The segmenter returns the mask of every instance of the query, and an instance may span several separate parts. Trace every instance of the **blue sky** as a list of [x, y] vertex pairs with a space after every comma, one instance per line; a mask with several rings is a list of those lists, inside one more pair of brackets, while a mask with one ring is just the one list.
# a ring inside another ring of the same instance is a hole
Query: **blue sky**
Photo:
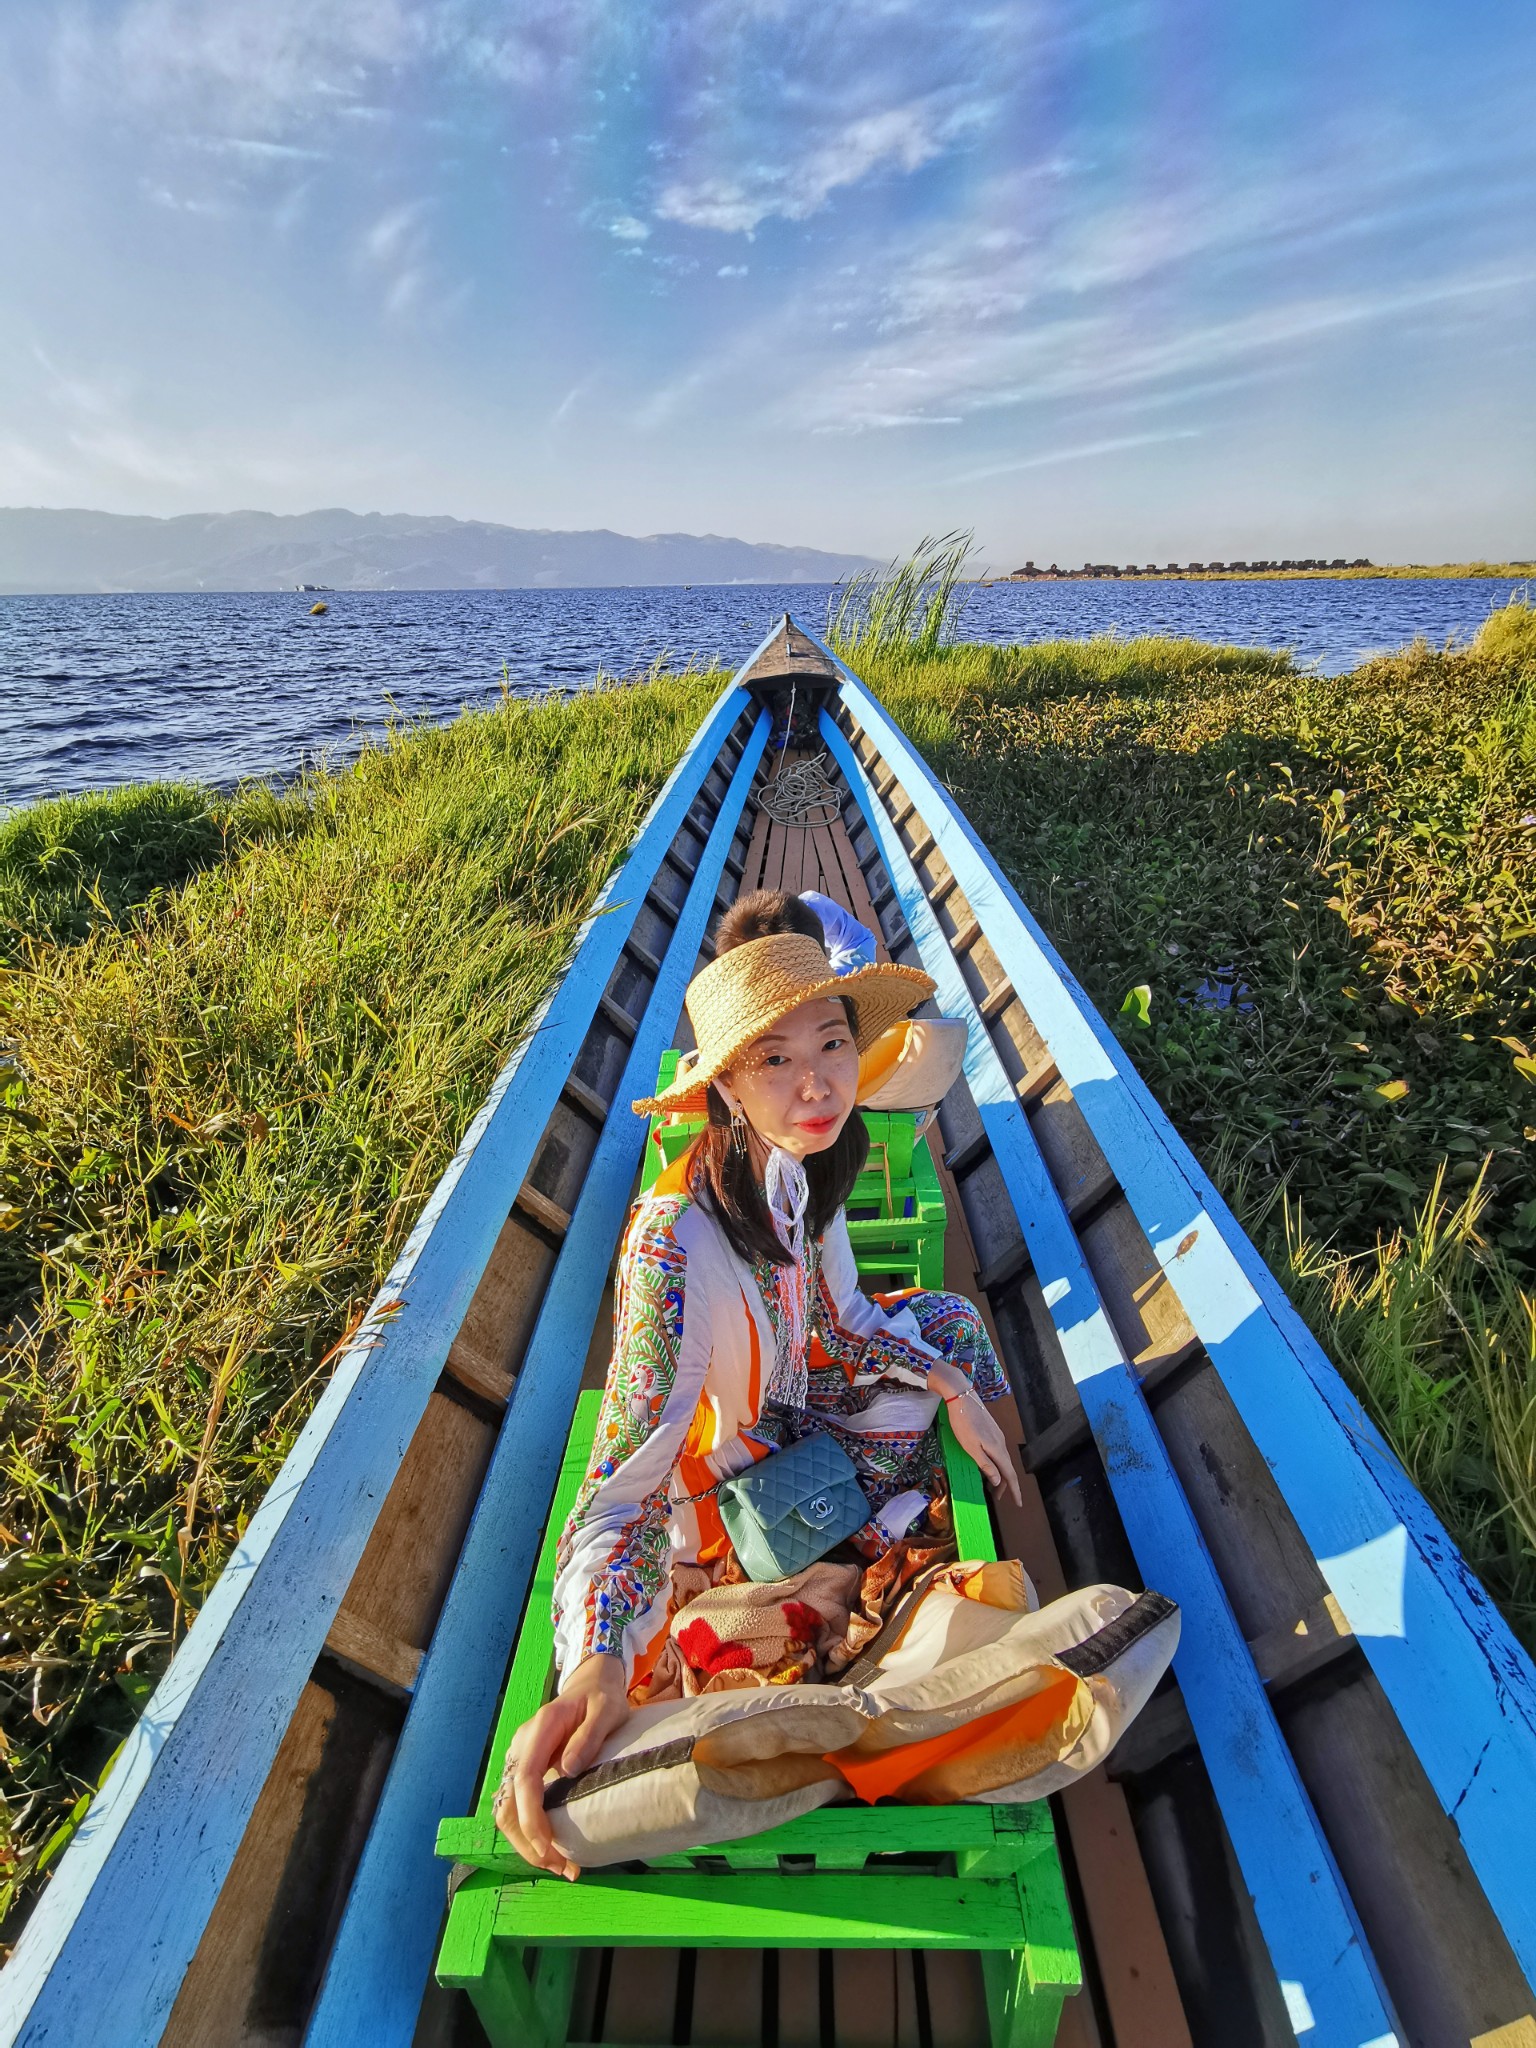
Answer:
[[888, 554], [930, 531], [973, 525], [989, 562], [1315, 553], [1430, 560], [1536, 551], [1536, 9], [1507, 0], [1103, 0], [809, 5], [803, 0], [7, 0], [1, 16], [0, 501], [154, 512], [341, 504], [559, 527], [708, 531]]

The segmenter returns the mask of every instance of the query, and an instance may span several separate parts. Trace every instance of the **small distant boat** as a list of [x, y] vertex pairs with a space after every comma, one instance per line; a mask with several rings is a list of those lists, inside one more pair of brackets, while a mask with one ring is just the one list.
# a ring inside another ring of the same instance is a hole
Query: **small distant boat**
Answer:
[[[878, 933], [891, 958], [926, 969], [969, 1037], [964, 1073], [941, 1105], [931, 1150], [950, 1212], [957, 1281], [990, 1311], [1021, 1418], [1027, 1506], [1004, 1530], [1047, 1594], [1104, 1580], [1163, 1588], [1183, 1610], [1174, 1670], [1106, 1768], [1056, 1801], [1039, 1852], [1073, 1871], [1073, 1933], [1094, 1987], [1060, 2038], [1112, 2048], [1323, 2048], [1529, 2040], [1536, 2013], [1536, 1671], [933, 769], [857, 676], [786, 614], [709, 711], [602, 894], [536, 1024], [497, 1079], [270, 1490], [59, 1864], [0, 1980], [0, 2048], [439, 2048], [473, 2034], [463, 1995], [431, 1984], [447, 1886], [433, 1846], [439, 1820], [470, 1812], [580, 1385], [601, 1385], [609, 1345], [604, 1297], [645, 1138], [626, 1104], [651, 1085], [723, 905], [754, 887], [828, 892]], [[777, 2042], [886, 2040], [986, 2041], [981, 1963], [940, 1942], [921, 1961], [796, 1946], [789, 1857], [783, 1870], [707, 1873], [749, 1900], [769, 1884], [791, 1946], [767, 1951], [604, 1946], [604, 1904], [634, 1881], [622, 1867], [583, 1875], [594, 1930], [527, 2042], [578, 2039]], [[835, 803], [814, 816], [772, 786], [807, 760], [785, 718], [808, 721]], [[923, 1889], [919, 1869], [879, 1880]]]

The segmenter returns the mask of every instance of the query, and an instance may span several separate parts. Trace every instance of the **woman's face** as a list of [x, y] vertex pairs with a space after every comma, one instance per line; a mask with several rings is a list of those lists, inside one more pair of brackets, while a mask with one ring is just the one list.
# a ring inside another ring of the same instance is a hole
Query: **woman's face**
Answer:
[[833, 1145], [854, 1106], [860, 1060], [843, 1001], [822, 998], [798, 1006], [744, 1051], [715, 1084], [730, 1108], [739, 1104], [750, 1126], [763, 1140], [800, 1159]]

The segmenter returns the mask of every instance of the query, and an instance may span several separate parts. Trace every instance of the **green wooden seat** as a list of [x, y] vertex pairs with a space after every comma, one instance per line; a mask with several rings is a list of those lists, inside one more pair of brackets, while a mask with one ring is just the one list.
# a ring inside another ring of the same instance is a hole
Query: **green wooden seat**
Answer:
[[[1023, 1806], [843, 1806], [823, 1809], [747, 1840], [587, 1873], [574, 1885], [525, 1866], [495, 1827], [492, 1810], [505, 1752], [517, 1727], [548, 1697], [554, 1677], [550, 1609], [556, 1543], [586, 1466], [601, 1396], [590, 1391], [580, 1397], [474, 1815], [440, 1824], [437, 1853], [455, 1863], [455, 1886], [436, 1968], [438, 1981], [468, 1993], [493, 2048], [558, 2048], [566, 2041], [578, 1950], [603, 1946], [963, 1950], [980, 1952], [994, 2048], [1045, 2048], [1054, 2040], [1062, 1999], [1080, 1986], [1079, 1964], [1049, 1809], [1043, 1801]], [[976, 1466], [956, 1445], [941, 1409], [959, 1552], [966, 1559], [995, 1556], [989, 1512]]]
[[[861, 1111], [870, 1136], [870, 1157], [846, 1204], [850, 1240], [859, 1272], [934, 1291], [942, 1290], [947, 1210], [927, 1138], [918, 1138], [914, 1112]], [[645, 1148], [641, 1187], [650, 1188], [664, 1167], [679, 1158], [703, 1126], [702, 1120], [664, 1120], [653, 1116]], [[659, 1063], [658, 1090], [671, 1084], [680, 1054], [670, 1048]]]

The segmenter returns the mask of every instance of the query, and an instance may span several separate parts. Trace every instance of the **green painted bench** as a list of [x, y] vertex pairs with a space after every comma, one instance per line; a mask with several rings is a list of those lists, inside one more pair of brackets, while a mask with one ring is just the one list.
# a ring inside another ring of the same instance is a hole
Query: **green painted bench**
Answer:
[[[1062, 1999], [1080, 1985], [1079, 1963], [1049, 1809], [1043, 1801], [1022, 1806], [844, 1806], [825, 1808], [758, 1836], [681, 1855], [587, 1872], [574, 1884], [528, 1869], [498, 1832], [491, 1814], [505, 1752], [517, 1727], [549, 1696], [553, 1678], [550, 1608], [556, 1543], [586, 1466], [601, 1395], [589, 1391], [580, 1397], [474, 1815], [441, 1822], [436, 1850], [455, 1865], [452, 1899], [435, 1972], [440, 1983], [467, 1992], [493, 2048], [560, 2048], [567, 2040], [578, 1952], [588, 1946], [961, 1950], [980, 1952], [994, 2048], [1046, 2048], [1055, 2038]], [[977, 1467], [956, 1444], [941, 1410], [960, 1556], [994, 1557], [990, 1516]]]
[[[947, 1212], [936, 1168], [926, 1138], [919, 1138], [913, 1111], [861, 1111], [870, 1137], [870, 1157], [845, 1206], [857, 1270], [937, 1292], [943, 1288], [944, 1246]], [[641, 1187], [650, 1188], [664, 1167], [675, 1162], [703, 1126], [702, 1120], [665, 1120], [653, 1116], [645, 1148]], [[657, 1090], [671, 1084], [680, 1054], [672, 1048], [661, 1057]]]

